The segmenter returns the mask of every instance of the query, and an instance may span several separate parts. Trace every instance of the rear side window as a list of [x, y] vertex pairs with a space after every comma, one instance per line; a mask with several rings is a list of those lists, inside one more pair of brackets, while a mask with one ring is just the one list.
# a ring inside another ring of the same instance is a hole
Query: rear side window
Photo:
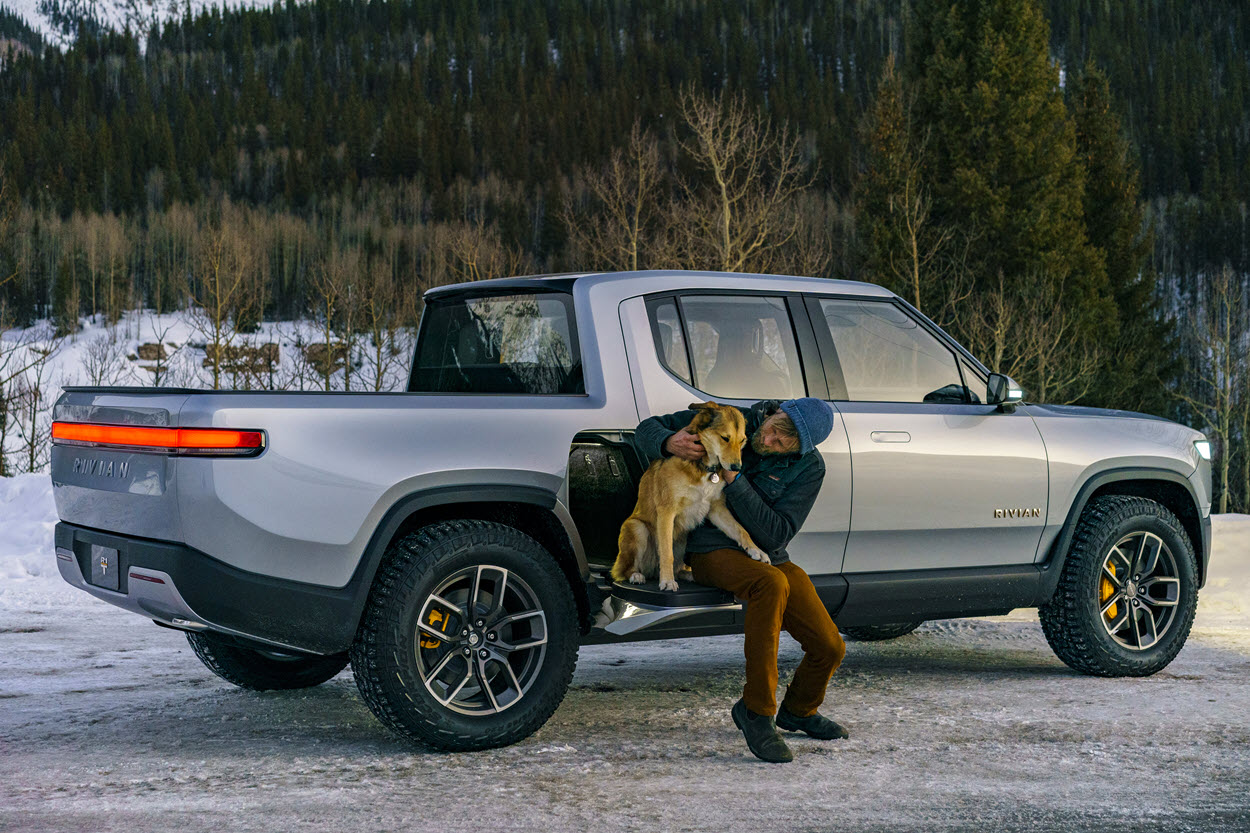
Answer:
[[659, 358], [669, 372], [711, 397], [726, 399], [787, 399], [806, 395], [794, 333], [785, 301], [779, 297], [719, 295], [686, 295], [676, 299], [668, 298], [652, 303], [649, 308]]
[[951, 351], [916, 321], [891, 303], [837, 299], [819, 299], [821, 318], [829, 333], [844, 380], [848, 401], [934, 403], [964, 403], [969, 401], [955, 358]]
[[657, 354], [663, 366], [687, 384], [692, 384], [687, 353], [687, 347], [676, 305], [675, 298], [663, 298], [650, 304], [650, 315]]
[[571, 296], [563, 293], [527, 293], [432, 300], [425, 309], [409, 390], [415, 392], [462, 393], [585, 394], [585, 390]]

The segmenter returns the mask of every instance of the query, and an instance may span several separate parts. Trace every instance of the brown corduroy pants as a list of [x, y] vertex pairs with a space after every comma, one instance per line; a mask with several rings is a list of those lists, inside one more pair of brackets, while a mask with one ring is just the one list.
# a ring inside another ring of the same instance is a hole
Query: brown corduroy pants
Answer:
[[728, 548], [686, 556], [696, 582], [725, 589], [746, 602], [744, 644], [746, 681], [742, 697], [748, 709], [758, 714], [773, 715], [778, 710], [775, 695], [778, 682], [777, 658], [780, 632], [783, 628], [800, 643], [805, 653], [783, 697], [783, 705], [793, 714], [802, 717], [813, 715], [824, 699], [828, 682], [845, 657], [845, 643], [805, 571], [789, 561], [774, 565], [755, 561], [740, 550]]

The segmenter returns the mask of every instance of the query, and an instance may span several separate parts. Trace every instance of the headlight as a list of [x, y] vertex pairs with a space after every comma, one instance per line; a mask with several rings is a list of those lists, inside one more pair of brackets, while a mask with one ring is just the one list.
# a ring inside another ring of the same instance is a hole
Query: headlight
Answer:
[[1202, 459], [1209, 461], [1212, 459], [1211, 452], [1211, 446], [1210, 441], [1206, 440], [1194, 441], [1194, 447], [1198, 452]]

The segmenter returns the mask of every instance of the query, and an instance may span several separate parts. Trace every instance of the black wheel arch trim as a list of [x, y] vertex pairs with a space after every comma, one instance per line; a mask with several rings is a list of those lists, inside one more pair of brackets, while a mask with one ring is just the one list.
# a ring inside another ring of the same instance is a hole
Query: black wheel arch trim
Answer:
[[1173, 470], [1149, 467], [1121, 467], [1101, 471], [1092, 475], [1082, 484], [1067, 514], [1064, 524], [1052, 545], [1045, 560], [1038, 565], [1041, 575], [1037, 605], [1043, 604], [1050, 600], [1056, 590], [1065, 560], [1077, 525], [1087, 503], [1095, 491], [1109, 484], [1122, 481], [1164, 481], [1182, 486], [1192, 502], [1194, 522], [1182, 517], [1178, 518], [1189, 534], [1199, 557], [1199, 588], [1205, 584], [1211, 547], [1210, 516], [1201, 516], [1198, 498], [1188, 477]]
[[[387, 548], [406, 523], [420, 512], [444, 507], [470, 505], [526, 504], [548, 511], [560, 524], [576, 569], [580, 582], [573, 581], [570, 574], [570, 583], [580, 608], [585, 601], [584, 587], [590, 576], [589, 566], [572, 516], [553, 492], [537, 486], [513, 485], [463, 485], [436, 487], [409, 494], [396, 501], [387, 511], [374, 531], [351, 578], [345, 588], [352, 589], [353, 602], [350, 614], [350, 632], [345, 633], [344, 651], [349, 646], [361, 619], [370, 589]], [[457, 517], [474, 517], [472, 512]], [[560, 553], [552, 553], [561, 562]]]

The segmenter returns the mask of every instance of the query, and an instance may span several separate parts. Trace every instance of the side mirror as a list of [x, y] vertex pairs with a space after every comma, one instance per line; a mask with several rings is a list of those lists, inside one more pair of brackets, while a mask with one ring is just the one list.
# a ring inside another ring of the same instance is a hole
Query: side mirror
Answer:
[[1016, 382], [1006, 375], [997, 373], [991, 373], [988, 378], [987, 391], [987, 404], [998, 405], [1000, 411], [1009, 412], [1014, 410], [1015, 405], [1023, 401], [1024, 392]]

